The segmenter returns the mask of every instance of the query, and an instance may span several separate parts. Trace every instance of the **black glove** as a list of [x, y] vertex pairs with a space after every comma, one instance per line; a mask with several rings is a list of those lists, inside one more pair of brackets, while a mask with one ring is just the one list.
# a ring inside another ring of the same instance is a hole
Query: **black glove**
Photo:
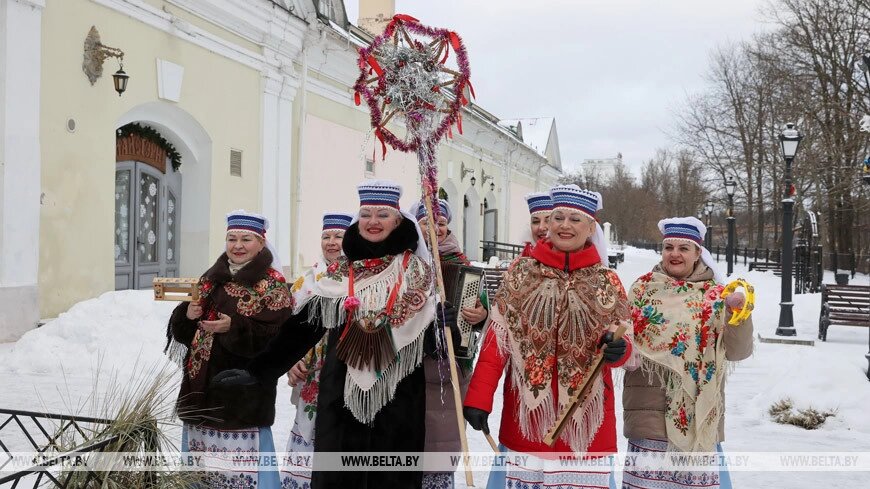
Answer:
[[620, 360], [625, 354], [627, 346], [625, 340], [622, 338], [614, 340], [614, 332], [608, 332], [602, 337], [601, 344], [604, 345], [603, 352], [603, 359], [605, 363], [614, 363]]
[[488, 421], [489, 413], [477, 408], [465, 406], [463, 409], [463, 415], [474, 430], [481, 431], [486, 434], [489, 434]]
[[445, 302], [443, 306], [439, 303], [436, 307], [436, 320], [438, 325], [440, 326], [446, 323], [452, 330], [457, 323], [457, 310], [450, 302]]
[[461, 342], [459, 328], [456, 322], [457, 312], [455, 308], [449, 303], [445, 303], [442, 314], [442, 308], [440, 304], [436, 306], [436, 320], [435, 324], [430, 325], [424, 334], [424, 344], [423, 346], [424, 354], [432, 358], [446, 358], [446, 355], [438, 352], [436, 347], [437, 343], [436, 339], [436, 335], [440, 334], [440, 329], [446, 320], [446, 326], [450, 328], [453, 342], [454, 352], [458, 348]]
[[210, 384], [217, 387], [243, 386], [252, 385], [258, 383], [258, 379], [246, 370], [240, 369], [232, 369], [219, 372], [211, 381]]

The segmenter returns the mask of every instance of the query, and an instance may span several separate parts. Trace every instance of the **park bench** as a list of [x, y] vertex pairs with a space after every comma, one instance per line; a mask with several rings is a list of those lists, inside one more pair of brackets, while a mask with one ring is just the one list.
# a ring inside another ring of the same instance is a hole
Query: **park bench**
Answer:
[[759, 271], [764, 272], [769, 271], [773, 271], [776, 276], [781, 276], [781, 264], [776, 262], [762, 262], [756, 261], [749, 263], [749, 271]]
[[826, 341], [828, 327], [833, 326], [847, 326], [870, 327], [870, 286], [852, 285], [844, 285], [822, 284], [822, 304], [819, 322], [819, 330], [818, 339]]
[[614, 251], [612, 250], [608, 252], [608, 260], [610, 268], [616, 269], [618, 268], [618, 264], [624, 262], [624, 251]]

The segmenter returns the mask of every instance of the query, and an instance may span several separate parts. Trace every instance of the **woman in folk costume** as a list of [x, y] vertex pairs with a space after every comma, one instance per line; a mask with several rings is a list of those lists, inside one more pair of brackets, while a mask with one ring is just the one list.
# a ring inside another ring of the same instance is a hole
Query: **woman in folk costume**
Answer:
[[[496, 295], [482, 349], [464, 403], [464, 415], [473, 428], [489, 433], [488, 418], [500, 377], [507, 370], [499, 440], [506, 450], [530, 454], [530, 461], [524, 466], [509, 465], [506, 472], [492, 471], [488, 488], [528, 486], [586, 488], [614, 487], [615, 483], [610, 467], [567, 468], [559, 464], [556, 454], [564, 452], [610, 454], [617, 450], [611, 369], [622, 365], [631, 353], [631, 343], [628, 337], [615, 340], [610, 332], [629, 317], [626, 295], [617, 274], [606, 267], [607, 254], [602, 231], [594, 219], [601, 207], [601, 195], [569, 184], [551, 189], [554, 207], [549, 224], [549, 237], [535, 245], [530, 258], [518, 258], [507, 271]], [[556, 423], [558, 415], [593, 368], [593, 360], [602, 344], [605, 363], [600, 376], [593, 380], [590, 394], [575, 413], [553, 447], [546, 445], [542, 439]]]
[[[742, 308], [745, 298], [739, 291], [721, 299], [723, 277], [717, 269], [708, 251], [702, 245], [707, 230], [701, 221], [693, 217], [663, 219], [657, 224], [663, 235], [662, 261], [632, 285], [629, 296], [634, 329], [634, 343], [641, 368], [625, 373], [623, 394], [624, 428], [629, 453], [643, 453], [668, 451], [711, 452], [721, 449], [720, 443], [724, 438], [724, 384], [731, 362], [747, 358], [752, 352], [753, 325], [750, 318], [737, 326], [727, 325], [733, 311]], [[714, 467], [708, 472], [642, 471], [625, 470], [623, 488], [731, 488], [728, 472]]]
[[[423, 362], [426, 379], [426, 452], [450, 452], [457, 453], [461, 450], [453, 391], [450, 382], [450, 370], [445, 358], [435, 350], [433, 340], [425, 350], [426, 355]], [[462, 252], [457, 239], [448, 227], [452, 219], [452, 214], [449, 204], [446, 200], [438, 199], [438, 215], [435, 230], [441, 263], [457, 263], [468, 266], [469, 262]], [[477, 332], [482, 328], [488, 315], [485, 292], [473, 307], [463, 308], [460, 312], [465, 320], [472, 324]], [[454, 472], [431, 472], [423, 475], [423, 488], [454, 488]], [[428, 216], [424, 203], [420, 200], [412, 209], [424, 236], [428, 236], [428, 227], [431, 221]], [[457, 361], [460, 384], [460, 391], [464, 394], [469, 383], [473, 360]], [[459, 342], [459, 333], [458, 328], [453, 334], [455, 344]], [[428, 335], [427, 340], [433, 339], [435, 335]]]
[[[243, 367], [277, 335], [282, 325], [292, 314], [292, 300], [274, 254], [266, 240], [267, 220], [262, 216], [239, 210], [227, 215], [226, 251], [200, 279], [201, 300], [197, 303], [183, 302], [172, 312], [167, 333], [172, 357], [183, 361], [184, 373], [177, 403], [178, 416], [183, 420], [182, 451], [222, 454], [253, 454], [275, 451], [270, 427], [274, 421], [276, 392], [275, 385], [252, 385], [233, 395], [210, 386], [210, 380], [223, 370]], [[280, 488], [278, 473], [274, 471], [241, 470], [232, 472], [217, 472], [209, 474], [208, 486], [212, 488]]]
[[[309, 456], [314, 450], [314, 433], [320, 373], [326, 356], [328, 335], [324, 335], [316, 345], [306, 353], [305, 357], [294, 365], [288, 373], [288, 384], [293, 387], [293, 401], [296, 406], [296, 414], [287, 447], [288, 456], [282, 465], [281, 476], [282, 487], [311, 487], [311, 460]], [[351, 214], [330, 212], [323, 215], [321, 241], [322, 257], [306, 273], [295, 281], [291, 288], [291, 293], [298, 294], [303, 290], [312, 290], [314, 282], [323, 275], [331, 264], [345, 260], [342, 254], [342, 242], [346, 231], [355, 217]], [[304, 303], [304, 297], [299, 296], [297, 304]]]
[[520, 256], [527, 257], [531, 257], [531, 251], [539, 240], [546, 239], [548, 229], [549, 219], [553, 209], [553, 202], [549, 192], [539, 192], [535, 193], [531, 193], [525, 196], [530, 214], [530, 232], [526, 239], [524, 239], [525, 247]]
[[[225, 371], [214, 381], [229, 386], [255, 383], [272, 384], [318, 342], [325, 332], [329, 335], [327, 353], [320, 374], [315, 423], [315, 452], [421, 452], [424, 444], [425, 380], [422, 365], [424, 331], [434, 322], [436, 306], [432, 285], [431, 259], [415, 219], [399, 210], [400, 187], [393, 182], [369, 181], [359, 185], [360, 207], [358, 218], [345, 233], [342, 247], [347, 260], [333, 263], [317, 281], [307, 282], [296, 292], [298, 312], [285, 323], [278, 337], [243, 370]], [[359, 472], [318, 470], [319, 457], [315, 455], [312, 488], [420, 488], [423, 473], [406, 471], [386, 472]]]

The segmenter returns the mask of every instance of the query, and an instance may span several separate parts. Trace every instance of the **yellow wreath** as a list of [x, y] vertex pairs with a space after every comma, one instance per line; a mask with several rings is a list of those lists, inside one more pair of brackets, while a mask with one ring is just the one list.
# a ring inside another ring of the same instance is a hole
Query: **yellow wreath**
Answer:
[[728, 324], [732, 326], [737, 326], [750, 317], [754, 309], [755, 298], [754, 287], [744, 279], [738, 279], [731, 282], [725, 287], [720, 295], [723, 299], [735, 291], [738, 287], [742, 287], [745, 292], [745, 301], [743, 307], [735, 315], [733, 312]]

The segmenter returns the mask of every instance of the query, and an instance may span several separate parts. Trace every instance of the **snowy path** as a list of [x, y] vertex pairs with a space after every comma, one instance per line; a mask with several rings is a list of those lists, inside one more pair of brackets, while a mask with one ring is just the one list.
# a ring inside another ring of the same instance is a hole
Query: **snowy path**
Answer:
[[[754, 356], [740, 364], [726, 386], [726, 451], [839, 451], [870, 452], [870, 383], [866, 379], [868, 331], [862, 328], [832, 327], [827, 342], [816, 342], [815, 347], [756, 343]], [[165, 323], [174, 303], [155, 303], [147, 291], [113, 292], [79, 304], [44, 327], [30, 332], [15, 344], [0, 344], [0, 407], [7, 408], [95, 415], [103, 414], [89, 409], [97, 366], [101, 374], [96, 389], [102, 396], [110, 382], [109, 372], [116, 372], [119, 380], [151, 375], [166, 363], [161, 352], [164, 342]], [[731, 472], [734, 485], [739, 488], [778, 487], [801, 488], [832, 487], [867, 487], [868, 474], [860, 472]], [[780, 279], [769, 273], [747, 272], [743, 266], [736, 266], [736, 276], [749, 279], [756, 287], [758, 296], [754, 318], [757, 332], [773, 335], [778, 320]], [[799, 407], [836, 408], [838, 415], [814, 432], [773, 423], [766, 414], [770, 404], [790, 396]], [[799, 336], [815, 339], [821, 295], [796, 295], [794, 315]], [[284, 449], [296, 409], [290, 405], [290, 388], [280, 380], [274, 434], [278, 450]], [[618, 272], [626, 287], [658, 261], [658, 256], [650, 251], [629, 249]], [[468, 429], [471, 451], [487, 452], [490, 448], [479, 432]], [[499, 390], [490, 423], [496, 437], [501, 411]], [[617, 386], [617, 421], [621, 435], [621, 388]], [[476, 487], [485, 486], [486, 473], [475, 473]], [[457, 487], [465, 487], [463, 474], [457, 473]], [[855, 283], [867, 283], [867, 276], [858, 276]], [[621, 450], [626, 442], [620, 435]]]

